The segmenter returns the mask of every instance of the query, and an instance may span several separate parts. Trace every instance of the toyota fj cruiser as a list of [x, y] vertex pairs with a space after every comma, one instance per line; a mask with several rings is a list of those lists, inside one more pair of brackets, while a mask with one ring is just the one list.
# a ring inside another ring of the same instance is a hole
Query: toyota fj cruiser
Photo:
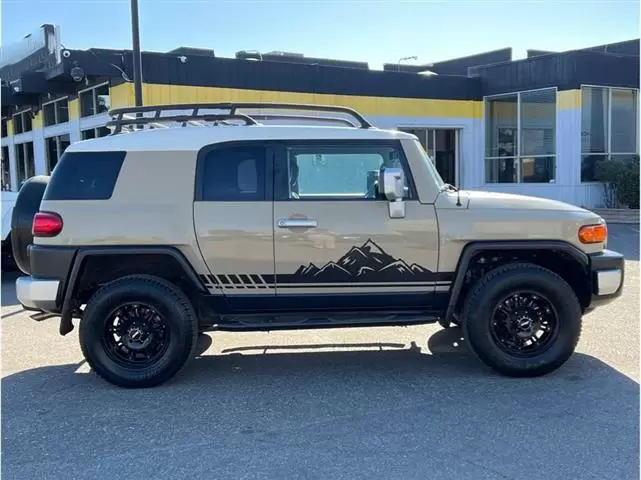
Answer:
[[212, 104], [133, 107], [111, 110], [111, 136], [70, 145], [50, 177], [33, 177], [20, 190], [12, 218], [12, 242], [16, 263], [27, 274], [16, 281], [18, 301], [38, 320], [57, 315], [63, 336], [73, 329], [72, 318], [79, 319], [79, 339], [83, 354], [94, 371], [108, 381], [124, 387], [146, 387], [162, 383], [175, 375], [192, 355], [199, 332], [214, 330], [251, 330], [398, 325], [439, 322], [444, 326], [460, 325], [472, 351], [492, 369], [509, 376], [539, 376], [557, 369], [571, 356], [580, 337], [582, 314], [621, 295], [624, 273], [623, 255], [607, 250], [607, 224], [596, 214], [558, 201], [514, 195], [465, 191], [444, 183], [415, 135], [372, 127], [358, 112], [342, 107], [281, 104]]

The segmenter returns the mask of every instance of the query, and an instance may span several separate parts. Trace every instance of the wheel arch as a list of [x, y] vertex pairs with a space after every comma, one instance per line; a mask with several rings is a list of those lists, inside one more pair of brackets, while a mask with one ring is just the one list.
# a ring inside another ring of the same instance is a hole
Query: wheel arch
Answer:
[[[206, 288], [193, 267], [182, 253], [176, 247], [146, 246], [111, 246], [109, 247], [83, 247], [78, 249], [75, 254], [70, 271], [65, 282], [61, 308], [61, 319], [60, 332], [63, 336], [73, 330], [73, 325], [71, 319], [79, 301], [86, 300], [98, 286], [128, 275], [137, 274], [153, 275], [175, 283], [180, 288], [194, 301], [196, 296], [207, 293]], [[87, 285], [82, 290], [78, 290], [78, 285]]]
[[[450, 297], [444, 317], [446, 321], [453, 321], [456, 313], [460, 311], [462, 304], [468, 289], [474, 281], [472, 269], [484, 254], [502, 256], [501, 261], [495, 264], [488, 264], [489, 270], [508, 263], [525, 260], [552, 270], [566, 280], [574, 290], [583, 308], [589, 305], [591, 294], [591, 277], [589, 273], [589, 256], [574, 245], [566, 241], [542, 240], [517, 240], [515, 241], [485, 241], [471, 242], [465, 245], [458, 261]], [[572, 267], [566, 271], [562, 270], [566, 265]]]

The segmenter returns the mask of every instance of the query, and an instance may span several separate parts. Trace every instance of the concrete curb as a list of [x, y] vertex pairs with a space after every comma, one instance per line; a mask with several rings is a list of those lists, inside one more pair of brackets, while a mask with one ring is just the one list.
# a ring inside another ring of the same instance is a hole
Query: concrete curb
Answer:
[[592, 211], [603, 218], [608, 224], [634, 224], [639, 225], [640, 219], [639, 210], [629, 209], [593, 209]]

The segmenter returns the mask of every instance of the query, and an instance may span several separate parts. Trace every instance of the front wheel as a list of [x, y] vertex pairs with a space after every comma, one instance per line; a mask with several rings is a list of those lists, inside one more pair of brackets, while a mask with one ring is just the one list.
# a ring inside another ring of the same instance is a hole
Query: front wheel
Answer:
[[565, 363], [575, 350], [581, 333], [582, 314], [578, 299], [572, 288], [560, 277], [553, 272], [533, 264], [520, 263], [502, 266], [488, 273], [474, 286], [467, 299], [464, 307], [463, 320], [464, 335], [472, 349], [483, 362], [501, 374], [517, 377], [533, 377], [547, 374], [555, 370]]
[[192, 355], [197, 342], [198, 326], [196, 316], [188, 299], [180, 289], [168, 282], [156, 277], [141, 275], [121, 278], [108, 284], [95, 293], [88, 303], [80, 323], [79, 336], [82, 351], [88, 363], [97, 374], [109, 382], [122, 387], [150, 387], [165, 382], [174, 376]]

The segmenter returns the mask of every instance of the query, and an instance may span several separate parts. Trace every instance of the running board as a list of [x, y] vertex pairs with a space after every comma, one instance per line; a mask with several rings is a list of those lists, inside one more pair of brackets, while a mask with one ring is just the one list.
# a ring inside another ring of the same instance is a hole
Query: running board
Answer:
[[266, 330], [289, 329], [302, 329], [380, 326], [396, 326], [436, 323], [440, 317], [433, 312], [417, 312], [403, 312], [375, 313], [369, 312], [342, 314], [320, 314], [316, 312], [305, 314], [299, 313], [295, 314], [251, 315], [238, 315], [220, 316], [219, 321], [212, 328], [216, 330]]
[[30, 318], [35, 321], [40, 322], [51, 318], [58, 317], [59, 317], [59, 314], [44, 312], [40, 311], [40, 312], [30, 315]]

